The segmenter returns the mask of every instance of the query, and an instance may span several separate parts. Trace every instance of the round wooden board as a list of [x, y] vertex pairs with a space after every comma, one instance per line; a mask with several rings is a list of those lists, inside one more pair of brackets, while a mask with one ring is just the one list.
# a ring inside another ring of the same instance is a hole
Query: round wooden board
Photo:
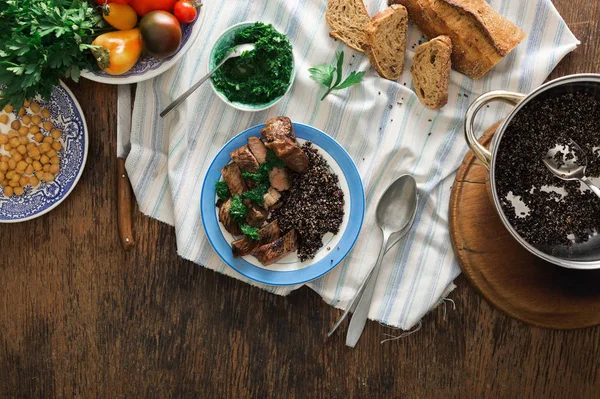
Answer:
[[[452, 243], [463, 273], [483, 296], [497, 308], [512, 317], [527, 323], [542, 327], [556, 329], [574, 329], [588, 327], [600, 324], [600, 271], [579, 271], [562, 268], [546, 262], [536, 257], [523, 248], [507, 231], [497, 214], [489, 193], [487, 169], [469, 151], [458, 171], [451, 193], [449, 222]], [[488, 146], [498, 124], [488, 130], [480, 140], [484, 145]]]

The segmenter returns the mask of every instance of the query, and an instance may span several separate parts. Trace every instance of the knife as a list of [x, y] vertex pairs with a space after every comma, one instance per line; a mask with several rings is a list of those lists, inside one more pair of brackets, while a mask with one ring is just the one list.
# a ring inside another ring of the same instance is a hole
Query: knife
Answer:
[[125, 162], [131, 148], [130, 135], [131, 137], [131, 119], [132, 115], [131, 98], [131, 86], [127, 84], [118, 85], [118, 101], [117, 138], [117, 214], [118, 230], [119, 236], [123, 249], [127, 251], [134, 246], [134, 242], [132, 232], [131, 214], [132, 202], [132, 188], [125, 167]]

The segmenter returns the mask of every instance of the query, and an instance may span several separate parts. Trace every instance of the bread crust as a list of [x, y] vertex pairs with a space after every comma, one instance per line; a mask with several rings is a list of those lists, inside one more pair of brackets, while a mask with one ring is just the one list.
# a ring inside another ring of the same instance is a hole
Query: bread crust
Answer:
[[[415, 87], [415, 92], [422, 104], [429, 108], [435, 109], [440, 108], [447, 104], [448, 98], [448, 92], [450, 80], [451, 62], [451, 56], [453, 45], [450, 37], [446, 36], [438, 36], [430, 41], [422, 44], [416, 49], [414, 61], [411, 70], [413, 77], [413, 83]], [[439, 85], [436, 89], [438, 97], [433, 100], [426, 95], [432, 93], [421, 94], [421, 89], [425, 89], [421, 84], [421, 78], [417, 75], [421, 72], [417, 69], [422, 65], [418, 65], [422, 60], [422, 56], [432, 47], [437, 45], [439, 48], [438, 55], [443, 61], [440, 72], [439, 79]]]
[[[332, 29], [329, 33], [330, 36], [343, 42], [350, 47], [358, 51], [363, 52], [363, 47], [365, 43], [364, 28], [370, 19], [368, 12], [362, 0], [328, 0], [325, 17], [327, 22]], [[348, 6], [349, 4], [358, 7], [357, 13], [357, 17], [361, 21], [350, 23], [340, 16], [340, 11], [339, 9], [341, 4]]]

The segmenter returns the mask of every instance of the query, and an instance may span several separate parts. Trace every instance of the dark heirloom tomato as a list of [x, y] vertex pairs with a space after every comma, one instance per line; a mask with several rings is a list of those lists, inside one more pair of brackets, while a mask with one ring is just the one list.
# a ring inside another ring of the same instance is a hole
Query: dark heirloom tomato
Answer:
[[157, 58], [166, 58], [174, 54], [178, 51], [182, 38], [181, 26], [178, 20], [171, 14], [165, 11], [154, 11], [147, 14], [140, 22], [140, 28], [145, 52]]

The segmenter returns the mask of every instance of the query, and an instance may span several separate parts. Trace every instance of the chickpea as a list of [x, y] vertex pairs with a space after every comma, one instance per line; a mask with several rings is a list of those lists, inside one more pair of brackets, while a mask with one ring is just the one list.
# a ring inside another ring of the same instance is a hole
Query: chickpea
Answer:
[[4, 195], [9, 198], [13, 196], [14, 192], [12, 187], [8, 186], [7, 185], [4, 189]]
[[41, 133], [36, 133], [34, 137], [34, 141], [39, 142], [37, 143], [41, 143], [43, 141], [44, 135]]
[[19, 138], [13, 137], [9, 142], [10, 145], [15, 148], [19, 146], [20, 144]]
[[18, 196], [23, 195], [24, 193], [24, 189], [21, 187], [15, 187], [14, 190], [14, 194]]
[[19, 136], [19, 132], [18, 132], [14, 130], [10, 130], [7, 135], [8, 138], [10, 139], [16, 137], [18, 138]]
[[30, 130], [29, 128], [25, 126], [21, 126], [21, 127], [18, 132], [22, 136], [27, 136], [29, 134]]
[[8, 135], [4, 134], [0, 134], [0, 144], [4, 144], [8, 143], [9, 140]]
[[9, 170], [9, 171], [5, 173], [5, 178], [9, 180], [11, 180], [15, 173], [15, 171], [13, 170]]
[[0, 161], [0, 171], [5, 172], [9, 169], [8, 164], [6, 161], [2, 161], [1, 163]]
[[5, 187], [9, 185], [9, 182], [6, 178], [4, 179], [1, 181], [0, 180], [0, 185]]
[[54, 175], [58, 174], [60, 170], [60, 166], [57, 164], [52, 164], [51, 166], [50, 164], [49, 172], [53, 173]]
[[25, 145], [22, 144], [17, 147], [17, 151], [22, 155], [26, 154], [27, 153], [27, 149], [26, 149]]
[[53, 127], [53, 123], [49, 121], [46, 121], [42, 123], [43, 128], [47, 131], [51, 131]]
[[31, 110], [35, 113], [39, 113], [40, 111], [40, 106], [37, 102], [33, 101], [35, 102], [31, 102], [30, 106]]
[[4, 112], [9, 113], [13, 112], [14, 108], [12, 105], [8, 104], [3, 108]]
[[60, 158], [57, 156], [55, 156], [50, 159], [50, 164], [55, 165], [59, 165], [60, 163]]
[[55, 141], [54, 140], [51, 136], [46, 136], [45, 138], [44, 136], [43, 142], [46, 143], [51, 144]]
[[20, 173], [24, 172], [27, 166], [27, 163], [24, 161], [19, 161], [17, 164], [16, 170]]
[[62, 132], [58, 129], [53, 129], [52, 128], [51, 135], [55, 140], [59, 140], [61, 138], [62, 134]]
[[31, 122], [36, 125], [37, 125], [41, 124], [42, 120], [41, 116], [39, 115], [33, 115], [31, 118]]
[[14, 161], [18, 163], [18, 162], [22, 161], [23, 157], [19, 152], [15, 151], [15, 153], [14, 154], [10, 154], [12, 155], [12, 159], [14, 159]]
[[33, 159], [31, 157], [27, 157], [26, 156], [25, 161], [28, 165], [31, 165], [33, 163]]
[[4, 114], [0, 115], [0, 123], [3, 124], [7, 124], [8, 122], [8, 116], [7, 114]]
[[27, 115], [24, 115], [21, 120], [22, 123], [26, 125], [29, 125], [31, 122], [31, 116]]
[[22, 106], [19, 110], [18, 115], [19, 117], [23, 117], [24, 116], [26, 111], [25, 110]]
[[15, 120], [10, 124], [11, 128], [18, 131], [19, 130], [21, 126], [21, 122], [19, 120]]
[[46, 155], [50, 158], [56, 157], [57, 156], [57, 152], [53, 149], [51, 149], [44, 155]]
[[39, 147], [40, 152], [43, 153], [47, 153], [51, 148], [50, 144], [46, 143], [42, 143]]
[[44, 118], [49, 118], [51, 114], [49, 110], [46, 108], [45, 108], [41, 110], [41, 113]]
[[33, 142], [29, 142], [26, 146], [27, 150], [30, 151], [34, 148], [36, 148], [37, 147], [35, 143]]
[[19, 186], [19, 183], [11, 180], [8, 184], [9, 186], [14, 188]]
[[40, 161], [42, 165], [48, 164], [50, 160], [50, 159], [46, 154], [42, 155]]
[[4, 172], [0, 172], [0, 182], [4, 180], [5, 179], [5, 175]]
[[10, 180], [12, 182], [14, 182], [18, 184], [19, 181], [21, 177], [21, 175], [17, 173], [15, 173]]
[[25, 136], [21, 136], [23, 137], [19, 137], [19, 140], [20, 144], [25, 146], [25, 145], [29, 143], [29, 141], [27, 137]]
[[0, 156], [0, 162], [9, 162], [7, 161], [11, 158], [7, 157], [9, 156], [4, 155]]
[[58, 151], [60, 151], [62, 148], [62, 144], [58, 142], [53, 142], [51, 146], [53, 150]]
[[10, 151], [12, 148], [12, 147], [9, 143], [7, 145], [6, 143], [4, 148], [6, 151]]
[[34, 125], [29, 128], [29, 133], [33, 135], [34, 135], [40, 132], [40, 130], [38, 126], [37, 126]]
[[33, 167], [35, 171], [41, 171], [43, 169], [43, 165], [38, 161], [34, 161], [33, 163]]
[[37, 148], [34, 144], [34, 147], [29, 150], [29, 155], [33, 157], [38, 156], [40, 156], [40, 152], [39, 148]]
[[8, 162], [9, 171], [10, 170], [14, 170], [16, 167], [17, 163], [14, 159], [10, 159]]
[[29, 177], [24, 176], [21, 176], [20, 180], [19, 178], [19, 185], [22, 187], [26, 186], [29, 182]]
[[25, 170], [25, 174], [30, 175], [32, 175], [34, 173], [34, 169], [32, 165], [30, 163]]
[[51, 182], [54, 181], [55, 177], [54, 174], [50, 173], [51, 172], [48, 172], [44, 173], [44, 178], [47, 182]]
[[36, 187], [39, 183], [39, 181], [37, 177], [35, 176], [31, 176], [29, 180], [29, 184], [33, 187]]
[[43, 167], [43, 171], [45, 172], [49, 172], [50, 170], [50, 168], [51, 164], [47, 163], [49, 164], [45, 164]]

